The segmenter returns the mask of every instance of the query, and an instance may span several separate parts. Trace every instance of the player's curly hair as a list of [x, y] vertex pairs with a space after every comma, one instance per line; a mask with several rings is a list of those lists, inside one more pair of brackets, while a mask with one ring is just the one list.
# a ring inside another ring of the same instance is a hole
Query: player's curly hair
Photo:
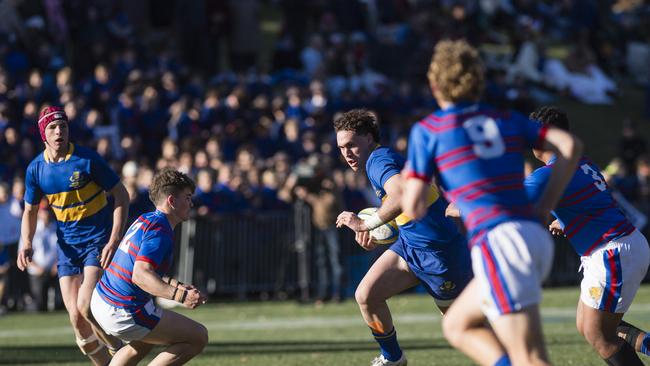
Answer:
[[379, 142], [380, 137], [378, 119], [375, 113], [365, 109], [353, 109], [346, 112], [334, 119], [334, 128], [336, 132], [343, 131], [352, 131], [358, 135], [362, 135], [371, 134], [375, 142]]
[[570, 126], [567, 114], [562, 110], [555, 106], [542, 106], [530, 114], [529, 117], [532, 120], [537, 121], [545, 125], [550, 125], [566, 131], [570, 131]]
[[192, 193], [195, 189], [195, 183], [190, 177], [183, 173], [171, 168], [164, 168], [155, 175], [152, 180], [149, 191], [149, 197], [152, 202], [157, 205], [167, 198], [170, 195], [175, 195], [181, 192], [186, 188], [189, 188]]
[[427, 75], [430, 83], [441, 95], [444, 99], [454, 103], [462, 101], [475, 101], [479, 100], [483, 92], [485, 82], [484, 67], [478, 51], [464, 40], [452, 41], [447, 39], [436, 44]]

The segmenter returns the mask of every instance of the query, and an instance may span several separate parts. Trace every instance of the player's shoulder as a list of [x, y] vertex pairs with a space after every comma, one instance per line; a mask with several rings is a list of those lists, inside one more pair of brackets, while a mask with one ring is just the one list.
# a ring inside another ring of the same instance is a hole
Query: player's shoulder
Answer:
[[74, 145], [74, 150], [72, 154], [73, 157], [75, 157], [83, 159], [101, 159], [100, 155], [94, 150], [83, 146], [78, 145]]
[[142, 222], [141, 230], [147, 232], [151, 231], [154, 232], [158, 232], [162, 234], [169, 234], [172, 232], [171, 227], [167, 218], [164, 213], [157, 210], [155, 211], [148, 212], [139, 216], [138, 221]]
[[42, 151], [33, 158], [28, 166], [27, 170], [37, 168], [40, 164], [45, 163], [45, 160], [44, 151]]
[[370, 166], [376, 163], [390, 163], [401, 164], [404, 162], [404, 158], [398, 152], [391, 148], [386, 146], [380, 146], [371, 152], [369, 157], [367, 166]]

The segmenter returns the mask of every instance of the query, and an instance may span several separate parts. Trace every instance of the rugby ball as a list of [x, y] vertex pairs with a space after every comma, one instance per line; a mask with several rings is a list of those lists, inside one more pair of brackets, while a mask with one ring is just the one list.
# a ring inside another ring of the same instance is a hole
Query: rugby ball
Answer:
[[[370, 235], [374, 243], [379, 244], [385, 245], [394, 243], [398, 238], [399, 234], [399, 230], [398, 226], [394, 220], [390, 221], [370, 231]], [[379, 208], [374, 207], [370, 207], [362, 210], [358, 213], [358, 217], [364, 220], [368, 218], [374, 214]]]

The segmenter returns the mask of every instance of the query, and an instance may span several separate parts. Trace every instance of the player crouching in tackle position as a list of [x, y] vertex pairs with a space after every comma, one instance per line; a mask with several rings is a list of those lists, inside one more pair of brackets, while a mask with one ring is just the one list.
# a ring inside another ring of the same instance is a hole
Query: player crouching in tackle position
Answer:
[[[650, 251], [647, 240], [627, 219], [611, 196], [606, 183], [598, 168], [584, 156], [552, 215], [556, 218], [549, 227], [553, 234], [566, 236], [581, 258], [583, 274], [580, 298], [577, 308], [576, 324], [579, 331], [608, 365], [619, 366], [644, 365], [634, 351], [635, 342], [632, 346], [617, 336], [617, 328], [640, 286], [650, 263]], [[556, 159], [553, 153], [534, 149], [534, 156], [545, 164], [526, 178], [525, 185], [529, 196], [534, 202], [540, 197]], [[554, 107], [542, 107], [530, 115], [531, 119], [539, 122], [545, 126], [553, 126], [569, 132], [569, 120], [564, 112]]]
[[422, 282], [443, 314], [472, 277], [469, 249], [465, 240], [451, 220], [445, 217], [446, 202], [440, 195], [435, 185], [427, 186], [427, 193], [424, 218], [415, 221], [401, 213], [402, 179], [400, 173], [404, 165], [404, 159], [390, 148], [379, 145], [379, 130], [376, 115], [366, 110], [352, 110], [345, 113], [334, 122], [338, 146], [349, 167], [356, 172], [365, 172], [374, 190], [382, 201], [382, 205], [375, 215], [365, 221], [352, 212], [342, 212], [337, 219], [337, 227], [347, 226], [356, 232], [356, 240], [365, 250], [372, 250], [377, 246], [370, 238], [369, 231], [395, 218], [400, 230], [398, 240], [377, 259], [362, 280], [355, 293], [362, 315], [380, 346], [382, 354], [372, 362], [372, 366], [389, 365], [406, 365], [406, 358], [399, 346], [390, 311], [386, 302], [387, 299]]
[[[443, 318], [443, 330], [450, 343], [482, 365], [547, 365], [548, 361], [543, 338], [538, 306], [542, 295], [541, 284], [550, 270], [553, 257], [553, 242], [548, 232], [539, 222], [540, 218], [546, 218], [559, 199], [575, 169], [581, 152], [581, 143], [568, 133], [556, 128], [546, 128], [516, 113], [499, 111], [479, 103], [484, 83], [484, 70], [477, 50], [463, 41], [441, 41], [436, 46], [428, 74], [431, 90], [441, 108], [415, 125], [410, 133], [403, 202], [404, 214], [418, 218], [424, 216], [430, 180], [433, 175], [445, 191], [447, 198], [459, 208], [470, 238], [474, 277]], [[551, 151], [558, 156], [547, 187], [534, 209], [524, 189], [524, 152], [527, 146]]]
[[[23, 271], [31, 262], [33, 253], [32, 242], [35, 233], [40, 200], [45, 194], [57, 220], [58, 252], [58, 274], [62, 296], [80, 349], [97, 365], [105, 365], [111, 358], [103, 344], [96, 337], [114, 350], [122, 346], [120, 341], [104, 333], [94, 320], [90, 311], [90, 302], [93, 289], [102, 274], [102, 269], [107, 267], [120, 240], [128, 213], [128, 194], [118, 177], [97, 153], [69, 142], [68, 118], [61, 107], [53, 106], [45, 109], [40, 113], [38, 124], [41, 137], [45, 144], [45, 151], [34, 159], [27, 168], [26, 177], [25, 207], [21, 227], [22, 246], [18, 252], [17, 266]], [[114, 196], [111, 227], [111, 209], [107, 202], [106, 191]]]
[[91, 308], [96, 319], [104, 330], [128, 343], [114, 355], [110, 365], [136, 365], [156, 345], [168, 346], [149, 365], [175, 365], [184, 364], [202, 351], [208, 341], [208, 332], [204, 326], [180, 314], [158, 308], [153, 301], [153, 296], [177, 301], [187, 308], [193, 309], [206, 302], [206, 297], [193, 286], [183, 284], [170, 277], [164, 277], [172, 265], [174, 248], [173, 229], [180, 223], [189, 219], [195, 185], [188, 176], [172, 169], [162, 169], [154, 178], [150, 187], [150, 198], [157, 210], [141, 215], [128, 229], [110, 265], [97, 285], [92, 295]]

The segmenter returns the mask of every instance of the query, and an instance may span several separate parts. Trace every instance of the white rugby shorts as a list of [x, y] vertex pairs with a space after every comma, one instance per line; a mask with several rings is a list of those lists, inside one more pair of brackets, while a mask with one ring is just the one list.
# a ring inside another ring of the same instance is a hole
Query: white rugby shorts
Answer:
[[592, 308], [611, 313], [625, 313], [629, 308], [646, 274], [650, 261], [650, 251], [647, 240], [638, 230], [634, 230], [631, 234], [608, 243], [604, 244], [589, 255], [581, 257], [581, 267], [583, 274], [580, 298], [583, 303]]
[[540, 303], [542, 298], [541, 284], [548, 275], [552, 265], [554, 250], [554, 244], [548, 231], [538, 223], [530, 221], [511, 221], [497, 225], [478, 239], [472, 249], [472, 266], [475, 277], [479, 284], [481, 309], [488, 319], [492, 320], [502, 315], [517, 312], [529, 306]]
[[147, 302], [142, 308], [129, 312], [122, 308], [114, 306], [105, 301], [95, 288], [93, 292], [91, 300], [91, 311], [94, 317], [101, 327], [108, 333], [124, 341], [128, 342], [144, 338], [158, 323], [162, 315], [162, 309], [156, 306], [153, 299]]

